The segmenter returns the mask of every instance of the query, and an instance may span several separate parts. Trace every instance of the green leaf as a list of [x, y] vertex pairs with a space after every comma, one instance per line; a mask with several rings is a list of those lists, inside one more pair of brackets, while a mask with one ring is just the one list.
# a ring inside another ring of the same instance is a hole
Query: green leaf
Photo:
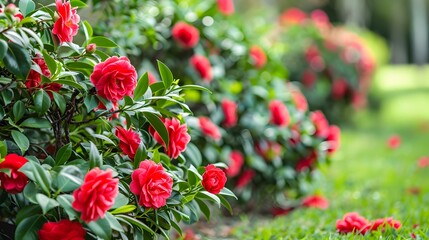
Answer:
[[38, 185], [39, 185], [44, 192], [49, 195], [50, 193], [50, 189], [52, 181], [51, 176], [48, 171], [41, 166], [41, 165], [36, 162], [32, 161], [28, 161], [24, 166], [20, 168], [20, 171], [24, 173], [25, 175], [31, 179]]
[[18, 224], [19, 225], [21, 221], [29, 217], [30, 216], [38, 215], [42, 213], [40, 206], [36, 205], [28, 205], [20, 209], [16, 216], [16, 224]]
[[185, 159], [189, 160], [192, 164], [192, 165], [196, 167], [201, 165], [202, 163], [202, 157], [200, 152], [197, 146], [190, 142], [187, 146], [185, 151], [183, 153], [185, 157]]
[[128, 204], [129, 201], [127, 197], [124, 195], [120, 193], [119, 193], [115, 199], [115, 203], [114, 204], [111, 208], [112, 209], [118, 208], [123, 206], [127, 204]]
[[75, 8], [74, 7], [80, 8], [88, 6], [83, 2], [79, 0], [71, 0], [70, 3], [71, 7]]
[[140, 97], [144, 95], [144, 94], [147, 90], [149, 86], [149, 84], [148, 73], [146, 72], [138, 81], [138, 83], [135, 89], [134, 94], [134, 100], [138, 100]]
[[51, 124], [47, 119], [41, 118], [29, 118], [25, 120], [18, 126], [22, 127], [35, 128], [51, 128]]
[[148, 112], [144, 112], [144, 115], [149, 122], [151, 126], [155, 129], [162, 139], [165, 144], [166, 147], [168, 147], [169, 143], [169, 137], [168, 132], [164, 124], [159, 118], [159, 117], [152, 113]]
[[201, 211], [205, 217], [207, 221], [210, 221], [210, 214], [211, 216], [210, 210], [206, 203], [203, 201], [199, 199], [195, 199], [197, 203], [200, 208]]
[[38, 193], [37, 195], [36, 193], [36, 199], [41, 208], [42, 208], [43, 214], [45, 214], [50, 210], [60, 205], [59, 204], [59, 203], [53, 199], [50, 198], [43, 194]]
[[49, 95], [42, 89], [41, 89], [35, 94], [34, 99], [34, 105], [36, 112], [37, 112], [41, 115], [47, 112], [50, 106], [51, 102]]
[[52, 75], [54, 75], [56, 73], [57, 69], [57, 64], [55, 60], [50, 56], [48, 52], [44, 49], [42, 52], [44, 59], [48, 67], [48, 68]]
[[70, 194], [62, 194], [64, 195], [59, 195], [56, 200], [65, 211], [69, 217], [70, 220], [76, 219], [78, 215], [77, 216], [77, 212], [73, 209], [72, 204], [74, 197]]
[[36, 194], [38, 194], [38, 191], [35, 184], [33, 182], [29, 182], [25, 187], [23, 193], [26, 199], [27, 199], [31, 202], [36, 204], [37, 202], [36, 198]]
[[155, 233], [150, 227], [138, 220], [134, 218], [130, 217], [126, 215], [116, 215], [117, 219], [122, 221], [127, 222], [135, 226], [152, 234], [153, 235], [155, 235]]
[[19, 4], [19, 8], [20, 10], [24, 16], [25, 17], [31, 12], [35, 10], [35, 3], [31, 0], [20, 0]]
[[64, 165], [64, 163], [66, 163], [70, 157], [72, 153], [72, 145], [73, 144], [69, 143], [68, 144], [60, 148], [57, 152], [55, 157], [56, 163], [57, 166]]
[[198, 90], [207, 92], [211, 94], [212, 92], [208, 89], [204, 87], [197, 85], [183, 85], [185, 86], [181, 86], [180, 89], [185, 90]]
[[220, 200], [223, 206], [229, 211], [232, 216], [233, 213], [232, 208], [229, 202], [221, 195], [217, 195], [217, 196]]
[[23, 153], [28, 150], [30, 144], [28, 139], [25, 135], [20, 132], [16, 130], [13, 130], [11, 131], [12, 137], [14, 141], [21, 150], [22, 152]]
[[61, 170], [57, 176], [57, 180], [56, 184], [57, 184], [58, 191], [69, 192], [74, 190], [81, 186], [83, 182], [82, 177], [83, 179], [83, 174], [79, 168], [73, 165], [68, 165], [70, 166], [66, 166], [62, 169]]
[[92, 37], [93, 33], [93, 30], [91, 26], [88, 21], [87, 22], [86, 20], [82, 22], [82, 25], [84, 32], [86, 40], [87, 40]]
[[112, 229], [107, 219], [105, 218], [101, 218], [96, 221], [93, 221], [89, 223], [87, 223], [87, 225], [92, 231], [94, 233], [100, 238], [105, 240], [110, 239], [111, 239], [112, 231]]
[[8, 47], [7, 42], [1, 39], [0, 40], [0, 60], [1, 60], [5, 57]]
[[108, 222], [110, 226], [112, 229], [120, 232], [124, 232], [124, 231], [121, 225], [116, 218], [116, 217], [111, 214], [112, 213], [106, 212], [105, 217], [105, 218]]
[[183, 234], [181, 227], [174, 221], [172, 221], [170, 222], [172, 227], [178, 232], [181, 237]]
[[77, 81], [66, 79], [58, 79], [60, 80], [56, 80], [55, 83], [63, 84], [66, 85], [76, 88], [76, 89], [85, 90], [83, 86], [76, 82]]
[[52, 91], [54, 101], [56, 105], [62, 114], [65, 112], [66, 108], [66, 102], [64, 98], [61, 94], [59, 94], [56, 92]]
[[134, 205], [125, 205], [120, 207], [115, 209], [116, 210], [111, 211], [111, 214], [115, 214], [126, 213], [134, 211], [136, 208], [136, 206]]
[[8, 45], [9, 47], [3, 59], [3, 61], [7, 69], [19, 79], [17, 80], [25, 80], [27, 77], [31, 69], [31, 60], [29, 52], [26, 49], [19, 45], [13, 42], [9, 42]]
[[101, 166], [103, 162], [102, 158], [95, 144], [91, 142], [90, 141], [90, 146], [89, 159], [90, 169], [97, 167], [101, 167]]
[[221, 202], [220, 198], [216, 195], [206, 191], [201, 191], [196, 194], [196, 196], [197, 198], [202, 199], [206, 199], [211, 201], [217, 203], [219, 207], [221, 206]]
[[38, 240], [38, 232], [42, 226], [45, 221], [43, 215], [33, 215], [23, 219], [17, 226], [15, 233], [15, 239], [18, 240]]
[[7, 154], [7, 144], [5, 140], [4, 141], [0, 141], [0, 158], [4, 158]]
[[158, 66], [161, 77], [165, 87], [165, 89], [169, 89], [172, 84], [174, 79], [173, 80], [173, 75], [169, 68], [163, 63], [162, 62], [158, 60]]
[[25, 106], [23, 102], [19, 100], [14, 104], [13, 109], [14, 121], [17, 122], [22, 118], [25, 112]]
[[219, 194], [221, 195], [234, 197], [237, 201], [238, 200], [237, 196], [230, 190], [228, 188], [224, 187]]
[[94, 45], [95, 43], [98, 49], [98, 47], [111, 48], [115, 48], [119, 46], [116, 43], [109, 39], [105, 37], [100, 36], [96, 36], [89, 39], [88, 44], [94, 43]]

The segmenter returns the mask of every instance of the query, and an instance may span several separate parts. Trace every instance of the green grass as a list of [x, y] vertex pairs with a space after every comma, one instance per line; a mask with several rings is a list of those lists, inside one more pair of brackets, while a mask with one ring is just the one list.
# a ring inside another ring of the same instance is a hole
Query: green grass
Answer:
[[[429, 79], [424, 77], [429, 75], [429, 68], [421, 69], [416, 69], [412, 67], [402, 66], [400, 67], [387, 67], [380, 70], [374, 83], [374, 90], [382, 101], [380, 111], [376, 113], [370, 113], [366, 112], [358, 114], [355, 119], [356, 125], [352, 128], [343, 128], [341, 138], [342, 144], [340, 149], [335, 156], [330, 166], [322, 166], [321, 173], [316, 182], [311, 186], [313, 190], [321, 193], [330, 200], [330, 206], [327, 210], [311, 209], [299, 209], [288, 215], [271, 220], [262, 220], [255, 216], [244, 216], [240, 225], [233, 230], [233, 239], [410, 239], [410, 234], [414, 233], [418, 239], [429, 239], [429, 168], [421, 169], [417, 167], [417, 160], [422, 156], [429, 156]], [[342, 235], [336, 233], [335, 222], [346, 213], [356, 211], [369, 219], [392, 217], [402, 222], [403, 226], [399, 231], [376, 232], [363, 236], [350, 234]], [[387, 147], [387, 139], [393, 134], [399, 134], [402, 139], [402, 144], [398, 149], [392, 150]], [[409, 192], [409, 188], [419, 188], [421, 193], [416, 195]], [[414, 228], [415, 223], [420, 227]]]

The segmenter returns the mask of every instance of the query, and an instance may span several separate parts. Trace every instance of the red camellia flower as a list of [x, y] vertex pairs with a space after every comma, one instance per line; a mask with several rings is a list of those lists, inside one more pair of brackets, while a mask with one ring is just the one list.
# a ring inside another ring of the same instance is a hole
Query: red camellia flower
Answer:
[[401, 143], [401, 139], [399, 135], [391, 135], [393, 136], [389, 137], [388, 142], [388, 147], [391, 149], [395, 149], [399, 147]]
[[273, 100], [269, 103], [270, 117], [270, 122], [275, 125], [283, 127], [288, 125], [290, 122], [290, 118], [288, 110], [286, 106], [281, 101], [277, 100]]
[[173, 181], [171, 177], [167, 174], [163, 167], [161, 163], [157, 164], [153, 161], [149, 160], [145, 160], [140, 163], [139, 168], [134, 171], [131, 176], [132, 180], [130, 186], [130, 191], [137, 195], [139, 200], [139, 205], [149, 208], [157, 209], [162, 207], [162, 206], [166, 205], [166, 201], [170, 196], [172, 191]]
[[217, 0], [217, 5], [219, 12], [220, 12], [224, 15], [228, 15], [226, 16], [233, 14], [235, 9], [234, 10], [234, 5], [233, 0]]
[[5, 157], [4, 161], [0, 162], [0, 169], [10, 169], [10, 173], [9, 177], [5, 172], [0, 172], [0, 188], [11, 194], [14, 194], [22, 192], [28, 182], [27, 176], [18, 170], [29, 161], [25, 158], [16, 154], [9, 154]]
[[309, 70], [304, 71], [304, 72], [301, 78], [301, 82], [303, 83], [306, 88], [311, 88], [314, 84], [317, 77], [316, 76], [315, 72], [309, 69]]
[[132, 96], [137, 83], [137, 73], [135, 69], [131, 64], [129, 59], [126, 57], [110, 57], [103, 62], [97, 64], [94, 68], [94, 70], [90, 77], [91, 82], [93, 83], [97, 91], [97, 94], [102, 97], [113, 102], [116, 102], [122, 99], [127, 95]]
[[206, 170], [202, 177], [203, 177], [202, 182], [204, 189], [213, 194], [218, 194], [224, 187], [227, 180], [225, 174], [222, 170], [211, 164], [205, 167]]
[[292, 91], [291, 94], [292, 99], [295, 104], [296, 107], [299, 111], [304, 112], [308, 110], [308, 105], [307, 101], [305, 97], [301, 92], [297, 91]]
[[329, 133], [329, 124], [323, 113], [319, 110], [315, 111], [310, 114], [310, 118], [315, 126], [315, 135], [318, 137], [322, 138], [326, 138]]
[[149, 130], [157, 142], [162, 145], [166, 149], [166, 154], [172, 158], [177, 158], [181, 152], [185, 151], [188, 143], [190, 142], [191, 138], [187, 131], [188, 131], [186, 123], [181, 125], [179, 120], [175, 118], [171, 119], [165, 118], [167, 119], [161, 119], [163, 122], [168, 132], [169, 136], [169, 143], [167, 147], [161, 137], [152, 127]]
[[419, 168], [424, 168], [428, 166], [429, 166], [429, 157], [423, 156], [425, 157], [422, 157], [419, 159], [417, 164]]
[[230, 157], [228, 167], [226, 170], [226, 173], [228, 177], [234, 177], [238, 175], [239, 174], [244, 163], [244, 158], [241, 152], [237, 151], [233, 151], [230, 153]]
[[267, 60], [266, 54], [262, 48], [256, 45], [254, 45], [250, 48], [249, 52], [252, 62], [253, 65], [257, 68], [261, 68], [266, 64]]
[[178, 22], [173, 26], [172, 31], [172, 35], [175, 41], [179, 43], [179, 45], [183, 47], [184, 48], [191, 48], [195, 46], [198, 43], [199, 39], [199, 33], [198, 29], [193, 26], [183, 22]]
[[346, 80], [342, 78], [336, 80], [334, 80], [332, 84], [332, 98], [336, 100], [342, 99], [345, 95], [347, 92], [348, 88], [348, 84]]
[[210, 62], [207, 58], [201, 55], [195, 55], [190, 59], [190, 63], [194, 70], [198, 72], [200, 76], [204, 81], [209, 82], [211, 81], [213, 77], [212, 74], [212, 70]]
[[368, 223], [368, 220], [361, 216], [356, 212], [351, 212], [344, 215], [343, 219], [339, 220], [337, 220], [336, 224], [336, 228], [339, 233], [343, 233], [343, 234], [360, 232], [365, 235], [365, 227]]
[[63, 84], [53, 83], [49, 83], [41, 84], [42, 80], [41, 75], [42, 73], [45, 77], [49, 77], [52, 75], [51, 74], [44, 59], [42, 58], [40, 54], [37, 54], [33, 61], [39, 66], [41, 73], [38, 72], [32, 69], [27, 77], [25, 84], [26, 86], [29, 90], [31, 93], [34, 89], [38, 89], [42, 88], [47, 92], [51, 99], [53, 99], [53, 95], [52, 92], [57, 92], [61, 89], [62, 85]]
[[62, 0], [56, 0], [56, 4], [57, 10], [59, 17], [55, 23], [51, 33], [55, 34], [58, 37], [61, 43], [66, 42], [72, 42], [74, 36], [77, 34], [79, 27], [78, 22], [79, 24], [80, 18], [77, 12], [77, 8], [71, 8], [70, 2], [66, 0], [64, 3]]
[[299, 9], [295, 8], [290, 8], [283, 12], [280, 17], [280, 22], [283, 24], [288, 25], [292, 25], [299, 24], [305, 21], [307, 17], [307, 14]]
[[333, 125], [329, 127], [329, 131], [326, 141], [328, 141], [329, 145], [328, 150], [328, 154], [333, 154], [337, 150], [340, 145], [340, 128], [334, 125]]
[[368, 230], [375, 231], [379, 230], [384, 231], [386, 227], [386, 226], [390, 226], [391, 228], [398, 229], [402, 226], [401, 225], [400, 221], [396, 220], [395, 220], [391, 217], [389, 218], [383, 218], [377, 219], [371, 223], [370, 222], [370, 226]]
[[123, 152], [127, 155], [133, 160], [134, 160], [135, 155], [139, 146], [141, 140], [138, 134], [131, 129], [127, 130], [121, 127], [117, 127], [116, 134], [120, 141], [119, 146]]
[[296, 167], [295, 167], [298, 172], [301, 172], [307, 169], [310, 169], [314, 163], [315, 163], [317, 159], [317, 155], [316, 152], [312, 152], [311, 154], [306, 157], [302, 159], [297, 163]]
[[250, 183], [253, 178], [255, 174], [255, 172], [253, 170], [249, 169], [247, 169], [240, 175], [238, 180], [237, 181], [235, 186], [238, 190], [242, 189]]
[[114, 205], [115, 199], [118, 194], [118, 185], [119, 179], [113, 177], [111, 168], [104, 171], [98, 168], [92, 169], [87, 173], [81, 186], [73, 192], [74, 200], [71, 205], [76, 211], [81, 212], [81, 219], [87, 223], [104, 217], [104, 214]]
[[78, 222], [71, 221], [67, 219], [64, 219], [58, 222], [48, 222], [43, 225], [39, 232], [39, 239], [42, 240], [84, 240], [86, 232], [83, 228], [81, 224]]
[[221, 139], [221, 133], [217, 125], [216, 125], [207, 117], [198, 117], [200, 128], [203, 134], [210, 137], [214, 140], [216, 141]]
[[264, 159], [269, 161], [272, 160], [277, 157], [282, 153], [282, 147], [279, 143], [270, 141], [263, 141], [256, 144], [255, 145], [255, 151], [264, 158]]
[[301, 204], [303, 207], [312, 208], [327, 209], [329, 207], [329, 203], [327, 199], [325, 197], [318, 195], [311, 195], [313, 196], [308, 196], [303, 199], [301, 203]]
[[235, 126], [237, 123], [237, 104], [233, 101], [225, 99], [221, 102], [221, 103], [223, 114], [224, 112], [224, 118], [223, 125], [228, 128], [231, 127]]

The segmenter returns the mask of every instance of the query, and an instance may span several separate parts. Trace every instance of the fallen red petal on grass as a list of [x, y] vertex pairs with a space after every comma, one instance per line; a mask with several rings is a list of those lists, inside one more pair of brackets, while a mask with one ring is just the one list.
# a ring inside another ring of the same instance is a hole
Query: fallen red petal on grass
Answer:
[[367, 219], [360, 215], [356, 212], [349, 212], [351, 213], [346, 213], [342, 219], [336, 221], [336, 226], [337, 232], [344, 234], [351, 233], [360, 233], [365, 234], [367, 229], [366, 226], [368, 226], [369, 222]]
[[391, 149], [395, 149], [399, 147], [401, 143], [401, 139], [399, 135], [393, 135], [389, 137], [388, 142], [388, 147]]

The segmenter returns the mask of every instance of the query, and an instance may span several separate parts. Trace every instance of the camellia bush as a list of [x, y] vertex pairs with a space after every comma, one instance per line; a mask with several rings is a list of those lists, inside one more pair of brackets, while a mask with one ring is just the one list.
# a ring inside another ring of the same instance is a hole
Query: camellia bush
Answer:
[[285, 45], [284, 63], [289, 71], [289, 80], [300, 83], [301, 88], [309, 103], [311, 109], [321, 110], [327, 115], [328, 119], [338, 122], [345, 121], [351, 110], [365, 107], [367, 100], [367, 96], [371, 81], [376, 65], [375, 59], [363, 40], [358, 35], [343, 27], [338, 27], [331, 24], [327, 15], [322, 10], [314, 10], [310, 15], [298, 9], [293, 8], [284, 11], [280, 17], [280, 27], [282, 33], [280, 39]]
[[271, 51], [267, 52], [261, 44], [259, 34], [269, 32], [263, 29], [259, 30], [243, 24], [243, 19], [235, 15], [233, 1], [160, 0], [162, 1], [131, 1], [114, 3], [93, 1], [95, 8], [103, 12], [94, 33], [107, 35], [124, 47], [123, 52], [139, 67], [141, 72], [150, 71], [149, 78], [155, 87], [161, 79], [154, 69], [156, 59], [161, 59], [182, 77], [179, 84], [195, 84], [205, 86], [214, 94], [198, 91], [185, 89], [185, 98], [195, 115], [184, 118], [191, 129], [192, 142], [187, 146], [201, 150], [202, 156], [193, 160], [207, 164], [221, 161], [227, 164], [226, 174], [229, 178], [228, 183], [241, 200], [252, 204], [264, 202], [263, 206], [269, 207], [305, 193], [305, 183], [312, 179], [313, 170], [317, 168], [317, 164], [328, 162], [330, 156], [339, 146], [339, 128], [330, 125], [321, 111], [309, 112], [306, 99], [296, 87], [285, 82], [287, 72], [281, 59], [281, 54], [276, 52], [283, 48], [275, 45], [270, 46]]
[[[93, 35], [92, 26], [78, 15], [78, 8], [85, 7], [85, 2], [58, 0], [48, 6], [36, 5], [32, 0], [22, 0], [17, 4], [0, 5], [0, 212], [0, 239], [153, 239], [160, 235], [168, 239], [170, 228], [181, 233], [180, 222], [194, 223], [201, 214], [210, 218], [208, 200], [231, 209], [226, 197], [235, 195], [225, 187], [226, 175], [219, 167], [226, 166], [222, 163], [201, 166], [194, 161], [201, 155], [194, 145], [190, 146], [190, 130], [184, 120], [191, 112], [183, 100], [182, 92], [186, 89], [208, 91], [203, 87], [192, 85], [179, 85], [166, 65], [158, 61], [159, 83], [150, 85], [148, 73], [139, 74], [126, 56], [110, 56], [106, 53], [108, 48], [117, 48], [116, 43], [109, 38]], [[76, 36], [81, 36], [81, 42], [73, 41]]]

